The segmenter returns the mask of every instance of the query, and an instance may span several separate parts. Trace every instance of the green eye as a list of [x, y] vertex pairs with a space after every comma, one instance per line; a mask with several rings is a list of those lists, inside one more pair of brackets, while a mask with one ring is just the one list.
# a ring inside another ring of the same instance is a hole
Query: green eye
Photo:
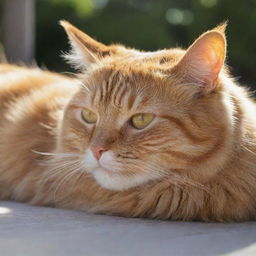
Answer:
[[142, 129], [149, 125], [154, 118], [154, 115], [149, 113], [141, 113], [134, 115], [131, 119], [131, 123], [134, 128], [138, 129]]
[[94, 112], [90, 110], [85, 108], [85, 109], [82, 110], [81, 115], [83, 119], [86, 123], [93, 124], [97, 122], [97, 116]]

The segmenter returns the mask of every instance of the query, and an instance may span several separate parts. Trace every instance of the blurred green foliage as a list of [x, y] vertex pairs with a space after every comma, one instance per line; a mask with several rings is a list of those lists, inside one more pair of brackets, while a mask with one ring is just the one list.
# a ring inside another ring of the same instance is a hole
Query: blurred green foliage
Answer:
[[40, 65], [44, 65], [50, 69], [60, 71], [67, 71], [69, 68], [59, 56], [61, 52], [69, 49], [66, 36], [63, 30], [58, 24], [59, 19], [66, 19], [96, 39], [107, 44], [114, 42], [123, 44], [145, 50], [155, 50], [161, 48], [167, 48], [179, 46], [187, 48], [192, 41], [203, 32], [214, 27], [221, 22], [228, 20], [229, 24], [227, 29], [228, 47], [228, 55], [227, 62], [232, 68], [232, 72], [240, 81], [256, 88], [256, 74], [255, 70], [256, 50], [256, 0], [36, 0], [36, 59]]

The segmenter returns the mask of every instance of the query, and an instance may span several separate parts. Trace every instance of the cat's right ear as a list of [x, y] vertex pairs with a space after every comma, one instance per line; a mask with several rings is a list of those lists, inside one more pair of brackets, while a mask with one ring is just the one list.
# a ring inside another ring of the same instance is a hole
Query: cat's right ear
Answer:
[[110, 55], [111, 51], [110, 47], [103, 44], [95, 40], [66, 21], [60, 21], [60, 25], [64, 28], [69, 38], [70, 43], [72, 48], [71, 52], [69, 54], [65, 54], [64, 57], [68, 62], [76, 68], [82, 70], [87, 69], [91, 64], [99, 62], [100, 60], [108, 55]]

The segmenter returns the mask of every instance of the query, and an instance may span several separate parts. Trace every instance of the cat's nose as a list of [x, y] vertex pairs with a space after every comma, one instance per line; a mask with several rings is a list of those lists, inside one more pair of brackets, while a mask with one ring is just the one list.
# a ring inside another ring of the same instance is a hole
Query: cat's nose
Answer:
[[93, 154], [97, 160], [101, 160], [100, 159], [102, 155], [105, 151], [108, 151], [108, 149], [100, 145], [94, 145], [96, 146], [92, 146], [91, 149]]

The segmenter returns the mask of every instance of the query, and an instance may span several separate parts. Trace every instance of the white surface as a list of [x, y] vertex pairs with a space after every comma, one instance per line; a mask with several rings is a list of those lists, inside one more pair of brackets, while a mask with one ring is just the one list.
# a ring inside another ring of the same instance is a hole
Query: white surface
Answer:
[[197, 256], [222, 255], [243, 256], [256, 255], [256, 222], [228, 224], [175, 222], [138, 219], [131, 219], [87, 214], [83, 212], [79, 212], [41, 207], [35, 207], [27, 205], [0, 201], [0, 256], [40, 256], [44, 255], [51, 256], [67, 256], [75, 256], [79, 255], [88, 256], [131, 256], [154, 256], [177, 256], [182, 255]]

